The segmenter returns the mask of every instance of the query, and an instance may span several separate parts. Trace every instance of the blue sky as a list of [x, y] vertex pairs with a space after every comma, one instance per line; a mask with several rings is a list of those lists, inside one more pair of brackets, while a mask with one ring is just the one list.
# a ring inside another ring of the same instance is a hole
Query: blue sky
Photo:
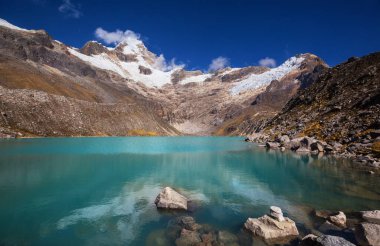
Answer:
[[208, 69], [212, 60], [218, 57], [224, 57], [223, 66], [227, 60], [231, 66], [238, 67], [253, 65], [258, 65], [260, 60], [269, 65], [280, 64], [289, 57], [299, 53], [309, 52], [318, 55], [330, 65], [335, 65], [352, 56], [360, 56], [380, 50], [380, 0], [345, 1], [341, 0], [318, 1], [274, 0], [176, 0], [150, 0], [119, 1], [113, 0], [32, 0], [16, 1], [0, 0], [0, 17], [18, 26], [33, 29], [45, 29], [56, 39], [75, 47], [81, 47], [86, 41], [95, 39], [95, 30], [100, 27], [109, 32], [131, 30], [141, 35], [141, 38], [149, 49], [158, 54], [163, 53], [167, 59], [175, 58], [177, 62], [186, 64], [188, 69]]

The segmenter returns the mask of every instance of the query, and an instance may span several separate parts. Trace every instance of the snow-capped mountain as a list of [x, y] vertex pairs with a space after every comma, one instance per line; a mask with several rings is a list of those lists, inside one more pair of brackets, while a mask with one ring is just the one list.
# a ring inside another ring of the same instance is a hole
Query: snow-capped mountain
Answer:
[[269, 85], [273, 80], [281, 80], [285, 76], [290, 73], [299, 68], [305, 58], [301, 56], [292, 57], [287, 60], [281, 65], [275, 68], [273, 68], [261, 74], [252, 74], [248, 76], [248, 77], [244, 79], [239, 81], [232, 89], [231, 87], [231, 93], [234, 95], [245, 91], [259, 88], [265, 86]]
[[[265, 92], [266, 98], [273, 98], [269, 96], [280, 89], [271, 84], [276, 81], [286, 90], [279, 103], [267, 103], [270, 109], [262, 107], [259, 112], [260, 118], [277, 111], [287, 98], [293, 95], [305, 79], [309, 78], [316, 66], [327, 66], [317, 57], [308, 53], [290, 58], [281, 65], [275, 68], [253, 66], [240, 68], [225, 68], [214, 72], [190, 71], [183, 66], [166, 60], [163, 55], [157, 55], [149, 51], [142, 41], [135, 35], [127, 35], [125, 39], [114, 47], [107, 47], [96, 41], [89, 41], [81, 48], [70, 47], [57, 40], [52, 39], [44, 30], [28, 30], [15, 26], [4, 20], [0, 21], [0, 86], [10, 89], [33, 89], [50, 95], [72, 98], [66, 103], [76, 105], [74, 108], [84, 110], [82, 103], [70, 101], [73, 99], [86, 101], [95, 104], [86, 109], [88, 119], [76, 122], [82, 124], [72, 128], [67, 127], [59, 131], [52, 129], [51, 125], [61, 126], [62, 119], [66, 120], [78, 114], [52, 116], [52, 122], [40, 134], [52, 135], [56, 131], [58, 135], [75, 134], [95, 135], [100, 133], [122, 135], [125, 129], [140, 129], [151, 130], [163, 135], [177, 131], [189, 134], [209, 134], [243, 113], [259, 95]], [[35, 126], [26, 120], [31, 118], [30, 101], [27, 96], [28, 100], [9, 102], [10, 107], [25, 108], [20, 118], [10, 120], [25, 131], [34, 132]], [[97, 119], [108, 123], [95, 124], [90, 120], [104, 114], [104, 104], [120, 104], [134, 112], [116, 112]], [[115, 123], [115, 119], [120, 117], [125, 121], [128, 114], [131, 119], [128, 124]], [[37, 115], [46, 121], [45, 105]], [[71, 105], [67, 110], [64, 105], [52, 100], [61, 107], [63, 112], [73, 110]], [[22, 91], [16, 91], [20, 98], [25, 98]], [[104, 126], [110, 127], [105, 132]], [[267, 87], [274, 91], [266, 91]], [[43, 99], [47, 102], [51, 99]]]
[[[115, 48], [105, 47], [103, 46], [103, 53], [87, 54], [82, 54], [80, 49], [70, 48], [68, 49], [70, 53], [82, 60], [91, 64], [91, 65], [101, 69], [105, 69], [119, 74], [121, 77], [129, 79], [135, 82], [140, 82], [149, 87], [160, 87], [171, 82], [172, 75], [175, 71], [183, 68], [183, 66], [176, 65], [168, 66], [163, 55], [158, 56], [149, 51], [142, 42], [136, 38], [129, 38], [116, 46]], [[94, 41], [90, 41], [82, 50], [91, 45], [102, 45]]]

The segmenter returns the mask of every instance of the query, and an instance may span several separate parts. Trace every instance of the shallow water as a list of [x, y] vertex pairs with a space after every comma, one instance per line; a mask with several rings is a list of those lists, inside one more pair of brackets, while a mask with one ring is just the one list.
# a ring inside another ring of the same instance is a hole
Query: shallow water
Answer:
[[157, 211], [153, 202], [162, 187], [169, 186], [179, 189], [183, 194], [200, 203], [200, 207], [191, 213], [198, 223], [209, 224], [218, 229], [238, 233], [247, 217], [258, 217], [266, 213], [271, 205], [277, 205], [306, 233], [313, 228], [313, 222], [309, 214], [312, 208], [349, 211], [380, 209], [380, 180], [378, 176], [372, 176], [350, 169], [348, 161], [325, 157], [298, 156], [291, 152], [268, 151], [237, 137], [127, 137], [123, 138], [56, 138], [0, 140], [0, 244], [39, 245], [145, 245], [150, 238], [166, 227], [169, 220], [181, 214]]

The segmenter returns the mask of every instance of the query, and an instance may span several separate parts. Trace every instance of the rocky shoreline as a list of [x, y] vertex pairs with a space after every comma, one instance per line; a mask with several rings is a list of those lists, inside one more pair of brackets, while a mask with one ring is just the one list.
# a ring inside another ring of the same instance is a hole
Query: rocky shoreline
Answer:
[[315, 229], [298, 231], [297, 223], [290, 218], [285, 217], [280, 207], [270, 206], [269, 213], [257, 218], [248, 218], [237, 233], [233, 233], [225, 230], [220, 230], [210, 225], [197, 223], [195, 219], [187, 213], [188, 209], [187, 204], [190, 200], [173, 189], [169, 187], [165, 187], [156, 198], [155, 203], [158, 209], [162, 209], [176, 211], [180, 214], [169, 221], [166, 229], [152, 232], [147, 238], [147, 245], [153, 245], [202, 246], [229, 245], [233, 246], [242, 245], [288, 245], [311, 246], [352, 246], [356, 245], [365, 246], [376, 246], [380, 244], [380, 210], [369, 211], [351, 212], [346, 214], [341, 211], [334, 212], [323, 210], [314, 210], [311, 215], [316, 221]]
[[[305, 136], [301, 137], [291, 138], [287, 135], [280, 135], [273, 137], [265, 134], [257, 133], [246, 137], [245, 141], [259, 144], [259, 146], [282, 151], [289, 150], [301, 155], [307, 154], [316, 155], [332, 155], [336, 157], [350, 158], [356, 163], [355, 167], [361, 169], [365, 169], [372, 174], [380, 171], [380, 158], [376, 155], [372, 153], [361, 153], [359, 148], [353, 149], [345, 146], [337, 142], [328, 142], [311, 137]], [[380, 136], [375, 136], [377, 137], [371, 140], [376, 143], [380, 143]]]

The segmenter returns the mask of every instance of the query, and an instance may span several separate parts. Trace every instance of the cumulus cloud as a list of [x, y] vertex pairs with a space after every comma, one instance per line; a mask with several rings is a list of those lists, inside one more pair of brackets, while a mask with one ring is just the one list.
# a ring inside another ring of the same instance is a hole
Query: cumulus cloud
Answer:
[[259, 65], [261, 66], [272, 67], [276, 67], [276, 60], [272, 58], [266, 57], [264, 58], [259, 60]]
[[116, 31], [110, 32], [107, 31], [100, 27], [98, 27], [95, 32], [95, 36], [107, 44], [117, 44], [124, 41], [133, 40], [140, 40], [140, 35], [130, 30], [122, 31], [118, 29]]
[[163, 54], [161, 54], [161, 55], [157, 57], [153, 66], [157, 69], [161, 70], [162, 71], [169, 71], [175, 69], [182, 68], [186, 65], [182, 64], [176, 64], [175, 59], [176, 58], [172, 58], [168, 63], [166, 60]]
[[82, 17], [82, 12], [80, 10], [80, 5], [77, 5], [73, 3], [69, 0], [63, 0], [62, 4], [59, 6], [58, 10], [62, 13], [66, 15], [68, 17], [75, 18], [79, 18], [81, 15]]
[[209, 71], [216, 71], [224, 68], [228, 66], [229, 66], [229, 59], [225, 57], [220, 56], [212, 60], [211, 64], [209, 66]]
[[[105, 30], [101, 27], [98, 27], [95, 31], [96, 38], [102, 41], [107, 44], [111, 44], [116, 45], [122, 42], [127, 43], [129, 47], [133, 50], [137, 50], [137, 48], [142, 42], [140, 38], [140, 34], [134, 32], [130, 30], [123, 31], [118, 29], [112, 32]], [[176, 64], [175, 57], [169, 61], [166, 60], [163, 54], [162, 54], [157, 57], [154, 61], [153, 67], [159, 70], [164, 71], [169, 71], [174, 69], [186, 67], [184, 64]]]

